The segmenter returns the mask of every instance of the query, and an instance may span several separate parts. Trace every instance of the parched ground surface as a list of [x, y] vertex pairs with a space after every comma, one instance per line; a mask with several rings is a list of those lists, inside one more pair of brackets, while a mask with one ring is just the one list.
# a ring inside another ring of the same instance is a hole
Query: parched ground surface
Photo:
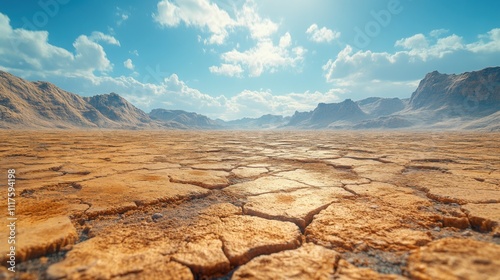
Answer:
[[[0, 279], [218, 279], [500, 279], [500, 134], [456, 133], [348, 132], [272, 132], [93, 131], [1, 131], [0, 162], [2, 196], [0, 210], [7, 213], [7, 169], [16, 169], [16, 275], [0, 265]], [[6, 267], [8, 226], [0, 226], [0, 262]]]

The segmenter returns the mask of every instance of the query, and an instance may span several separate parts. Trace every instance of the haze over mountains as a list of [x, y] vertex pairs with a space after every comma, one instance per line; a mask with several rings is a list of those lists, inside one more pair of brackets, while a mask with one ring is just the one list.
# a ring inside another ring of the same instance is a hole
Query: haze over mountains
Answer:
[[139, 109], [117, 94], [113, 93], [88, 97], [83, 97], [60, 89], [54, 85], [46, 82], [29, 82], [5, 72], [0, 71], [0, 128], [92, 128], [127, 129], [160, 129], [164, 128], [187, 129], [420, 129], [449, 129], [500, 130], [500, 67], [493, 67], [474, 72], [448, 75], [435, 71], [426, 75], [409, 99], [371, 97], [357, 101], [349, 99], [339, 103], [321, 103], [311, 112], [297, 112], [292, 116], [265, 115], [259, 118], [245, 118], [231, 121], [213, 120], [203, 115], [177, 110], [154, 109], [148, 114]]

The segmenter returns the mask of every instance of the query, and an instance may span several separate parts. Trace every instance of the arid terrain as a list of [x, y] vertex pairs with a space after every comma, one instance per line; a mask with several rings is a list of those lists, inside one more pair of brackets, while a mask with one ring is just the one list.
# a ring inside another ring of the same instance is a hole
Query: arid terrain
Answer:
[[9, 226], [0, 226], [0, 278], [45, 279], [375, 279], [500, 279], [500, 133], [442, 133], [303, 131], [299, 132], [173, 131], [34, 131], [6, 130], [1, 133], [0, 161], [2, 198], [0, 205], [2, 213], [7, 213], [7, 171], [15, 168], [16, 228], [16, 275], [7, 270]]

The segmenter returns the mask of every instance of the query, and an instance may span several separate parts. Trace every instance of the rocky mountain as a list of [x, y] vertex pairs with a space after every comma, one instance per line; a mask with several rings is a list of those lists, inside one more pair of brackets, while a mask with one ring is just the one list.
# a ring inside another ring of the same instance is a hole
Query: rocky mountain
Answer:
[[66, 128], [77, 127], [98, 127], [112, 124], [112, 121], [103, 116], [100, 112], [87, 102], [80, 96], [64, 91], [49, 83], [45, 82], [29, 82], [5, 72], [0, 71], [0, 128], [38, 127]]
[[449, 75], [440, 73], [435, 71], [426, 75], [410, 98], [409, 103], [412, 109], [427, 109], [439, 111], [460, 110], [456, 114], [477, 116], [480, 115], [487, 115], [498, 111], [500, 104], [500, 67], [492, 67], [478, 71], [465, 73], [457, 75], [453, 74]]
[[311, 129], [323, 128], [346, 129], [428, 129], [443, 130], [452, 129], [499, 130], [500, 116], [500, 67], [493, 67], [474, 72], [469, 72], [457, 75], [453, 74], [449, 75], [435, 71], [426, 75], [410, 99], [386, 98], [372, 97], [354, 102], [349, 99], [339, 103], [326, 104], [320, 103], [314, 111], [308, 112], [295, 112], [287, 126], [292, 127]]
[[143, 112], [115, 93], [89, 97], [83, 97], [63, 90], [48, 82], [30, 82], [7, 73], [0, 71], [0, 128], [104, 128], [123, 129], [158, 128], [169, 125], [154, 122]]
[[426, 75], [410, 98], [408, 108], [401, 113], [408, 117], [413, 118], [413, 122], [423, 128], [436, 129], [479, 129], [490, 130], [495, 129], [494, 122], [500, 122], [497, 112], [500, 111], [500, 67], [492, 67], [478, 71], [447, 75], [435, 71]]
[[363, 112], [371, 117], [376, 117], [387, 116], [393, 114], [402, 110], [406, 107], [408, 103], [408, 99], [402, 100], [398, 98], [387, 98], [371, 97], [366, 99], [355, 101]]
[[368, 115], [362, 111], [358, 104], [350, 99], [347, 99], [339, 103], [319, 103], [317, 107], [313, 111], [307, 112], [296, 112], [291, 118], [289, 122], [286, 126], [291, 127], [305, 128], [309, 129], [332, 128], [334, 127], [339, 128], [350, 125], [358, 121], [368, 118]]
[[[91, 105], [105, 117], [117, 123], [121, 123], [126, 124], [132, 128], [135, 127], [147, 127], [151, 125], [151, 119], [146, 113], [134, 106], [116, 93], [106, 94], [89, 97], [82, 98]], [[98, 119], [93, 119], [91, 115], [87, 115], [90, 120], [95, 123], [98, 122]]]
[[207, 117], [196, 113], [188, 112], [181, 110], [154, 109], [149, 113], [149, 117], [154, 120], [160, 121], [166, 123], [170, 123], [170, 125], [179, 128], [190, 129], [219, 129], [223, 127], [218, 122]]

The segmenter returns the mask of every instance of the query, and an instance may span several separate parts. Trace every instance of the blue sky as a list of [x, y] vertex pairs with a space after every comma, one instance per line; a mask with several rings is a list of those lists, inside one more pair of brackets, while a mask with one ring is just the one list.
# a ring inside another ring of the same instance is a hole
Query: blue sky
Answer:
[[408, 98], [426, 73], [436, 70], [445, 73], [459, 73], [500, 65], [500, 1], [356, 0], [233, 0], [119, 0], [99, 1], [57, 0], [22, 1], [2, 0], [0, 6], [0, 69], [30, 80], [47, 80], [66, 90], [85, 96], [116, 92], [147, 112], [155, 108], [178, 109], [197, 112], [215, 118], [232, 119], [244, 117], [257, 117], [267, 113], [289, 115], [297, 111], [310, 111], [320, 102], [338, 102], [348, 98], [358, 100], [372, 96]]

